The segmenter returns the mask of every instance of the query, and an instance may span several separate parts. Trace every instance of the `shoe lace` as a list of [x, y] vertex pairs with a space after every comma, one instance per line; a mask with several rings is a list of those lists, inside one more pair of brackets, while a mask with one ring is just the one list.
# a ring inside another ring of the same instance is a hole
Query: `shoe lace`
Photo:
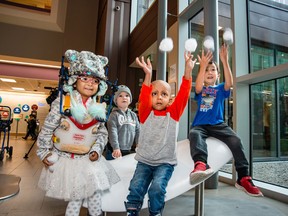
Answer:
[[248, 181], [254, 188], [255, 186], [252, 180], [250, 179]]

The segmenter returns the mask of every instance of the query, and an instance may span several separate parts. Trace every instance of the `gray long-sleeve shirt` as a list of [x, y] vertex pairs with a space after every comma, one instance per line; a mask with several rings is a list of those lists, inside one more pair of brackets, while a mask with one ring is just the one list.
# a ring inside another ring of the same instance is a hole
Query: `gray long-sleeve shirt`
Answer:
[[118, 108], [113, 108], [113, 109], [110, 115], [107, 123], [108, 131], [108, 138], [113, 150], [117, 149], [124, 150], [130, 150], [134, 142], [137, 144], [138, 142], [139, 133], [140, 129], [140, 125], [136, 114], [130, 109], [129, 109], [125, 112], [121, 110]]

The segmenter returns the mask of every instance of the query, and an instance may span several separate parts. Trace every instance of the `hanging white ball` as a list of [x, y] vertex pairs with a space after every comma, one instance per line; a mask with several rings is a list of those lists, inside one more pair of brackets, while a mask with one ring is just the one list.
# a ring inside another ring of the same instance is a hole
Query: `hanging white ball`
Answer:
[[214, 52], [215, 48], [214, 45], [214, 41], [213, 37], [212, 37], [208, 35], [209, 36], [205, 36], [203, 43], [203, 46], [205, 50], [206, 51], [211, 50], [209, 51]]
[[233, 44], [233, 33], [231, 29], [229, 28], [225, 28], [224, 31], [223, 35], [223, 39], [225, 44], [229, 45]]
[[159, 46], [159, 50], [163, 52], [168, 52], [172, 51], [173, 47], [173, 40], [171, 38], [167, 37], [167, 38], [162, 39], [162, 41], [161, 41]]
[[188, 39], [185, 41], [185, 50], [190, 52], [192, 53], [193, 51], [194, 53], [197, 47], [197, 43], [196, 39], [192, 38]]

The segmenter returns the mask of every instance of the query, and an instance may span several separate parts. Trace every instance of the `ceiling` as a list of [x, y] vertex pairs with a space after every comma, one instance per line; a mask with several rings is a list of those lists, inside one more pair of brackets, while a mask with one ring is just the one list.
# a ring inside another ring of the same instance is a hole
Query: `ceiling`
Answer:
[[[13, 79], [17, 82], [16, 83], [6, 82], [4, 82], [0, 80], [0, 91], [11, 92], [16, 92], [20, 93], [24, 91], [14, 90], [13, 91], [12, 87], [23, 88], [25, 89], [25, 93], [41, 94], [45, 94], [49, 96], [51, 88], [55, 88], [58, 86], [58, 81], [48, 80], [40, 80], [24, 78], [17, 77], [5, 76], [0, 75], [0, 78], [6, 78]], [[45, 89], [45, 87], [48, 88], [46, 87], [50, 88], [50, 89]]]

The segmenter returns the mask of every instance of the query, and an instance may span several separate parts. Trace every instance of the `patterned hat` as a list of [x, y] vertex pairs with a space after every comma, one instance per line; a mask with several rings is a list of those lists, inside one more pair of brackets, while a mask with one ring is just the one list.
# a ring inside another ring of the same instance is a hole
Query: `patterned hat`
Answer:
[[97, 55], [91, 52], [87, 51], [83, 51], [79, 52], [74, 50], [68, 50], [64, 53], [66, 58], [70, 64], [69, 73], [70, 76], [77, 75], [77, 76], [82, 75], [92, 76], [97, 77], [104, 80], [106, 79], [104, 67], [108, 64], [108, 58], [103, 56]]
[[113, 100], [116, 105], [117, 105], [117, 99], [121, 92], [125, 92], [129, 94], [130, 98], [130, 104], [132, 101], [132, 95], [130, 90], [127, 86], [123, 85], [119, 85], [118, 88], [118, 89], [115, 93], [114, 98]]
[[70, 65], [69, 70], [68, 68], [69, 76], [68, 83], [64, 86], [64, 90], [69, 92], [73, 89], [72, 85], [76, 82], [78, 76], [82, 75], [95, 77], [100, 78], [100, 81], [98, 89], [97, 96], [101, 96], [104, 95], [108, 87], [105, 81], [106, 80], [105, 71], [104, 67], [108, 64], [108, 58], [104, 56], [99, 55], [95, 55], [95, 54], [89, 51], [83, 51], [79, 52], [74, 50], [68, 50], [65, 52], [65, 56]]

